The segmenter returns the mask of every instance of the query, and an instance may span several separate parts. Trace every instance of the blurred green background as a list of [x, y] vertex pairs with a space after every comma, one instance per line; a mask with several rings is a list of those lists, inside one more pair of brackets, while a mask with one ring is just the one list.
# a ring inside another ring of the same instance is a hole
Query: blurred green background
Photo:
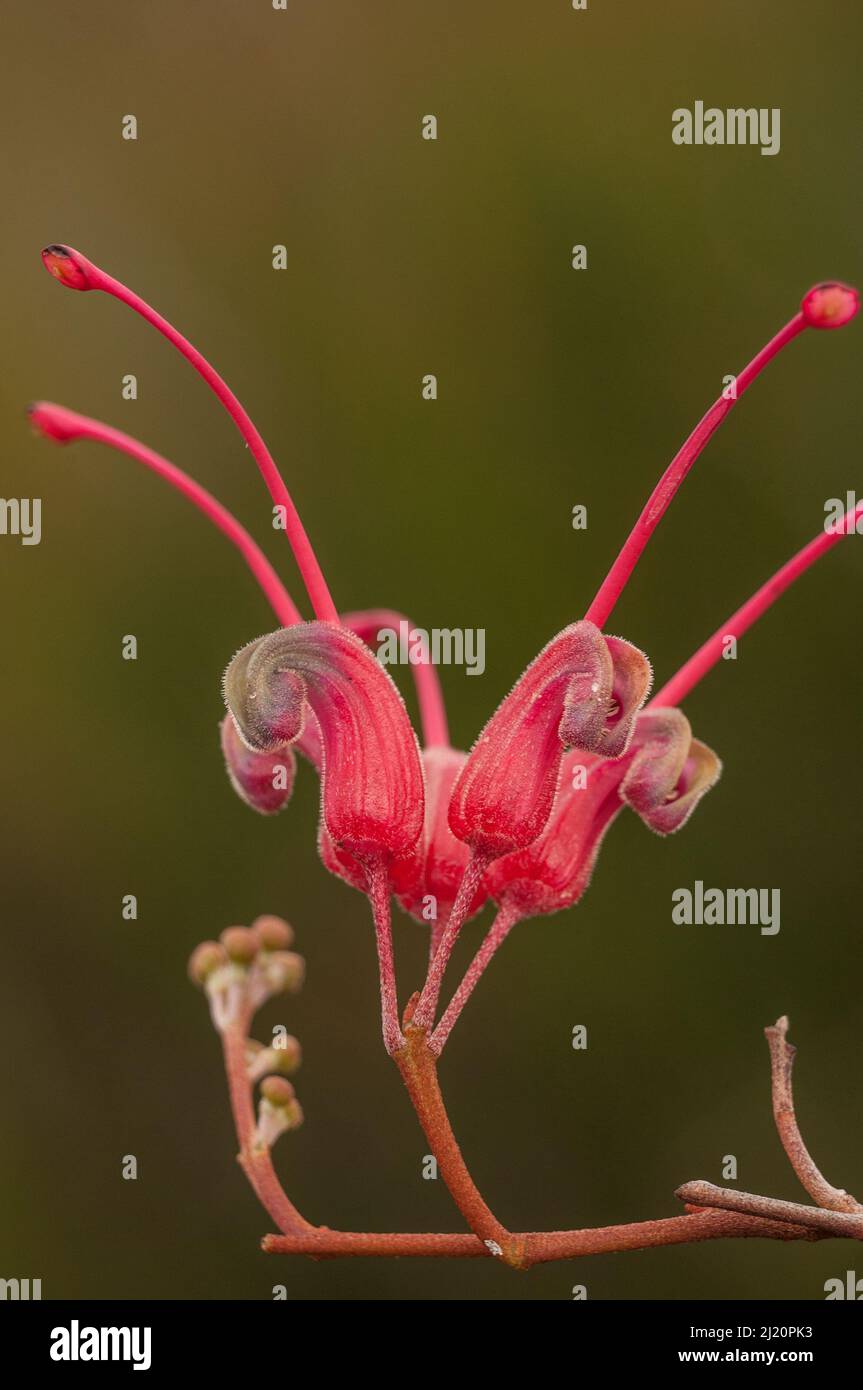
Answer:
[[[315, 851], [316, 785], [303, 767], [291, 808], [273, 822], [254, 817], [230, 791], [218, 753], [219, 674], [235, 649], [274, 624], [240, 559], [187, 503], [130, 464], [88, 444], [64, 453], [30, 434], [23, 409], [31, 398], [53, 399], [128, 429], [194, 473], [249, 524], [300, 596], [285, 541], [271, 531], [269, 499], [237, 434], [193, 372], [144, 324], [103, 295], [72, 296], [44, 275], [40, 246], [66, 240], [130, 283], [179, 324], [231, 381], [280, 459], [341, 606], [398, 605], [426, 626], [486, 628], [486, 676], [443, 671], [455, 743], [465, 747], [539, 646], [583, 611], [659, 472], [702, 411], [820, 278], [860, 279], [860, 14], [847, 4], [789, 0], [645, 4], [493, 3], [245, 3], [49, 3], [4, 6], [2, 161], [4, 202], [3, 496], [43, 497], [42, 545], [0, 537], [3, 603], [3, 968], [0, 977], [0, 1275], [42, 1278], [44, 1297], [266, 1298], [282, 1282], [291, 1298], [567, 1299], [578, 1282], [595, 1298], [812, 1298], [859, 1261], [852, 1245], [715, 1244], [585, 1260], [516, 1275], [489, 1263], [288, 1262], [260, 1254], [258, 1239], [270, 1227], [237, 1169], [216, 1042], [184, 964], [197, 940], [268, 910], [290, 917], [309, 966], [304, 994], [264, 1014], [299, 1034], [307, 1057], [297, 1082], [307, 1124], [277, 1151], [292, 1196], [312, 1221], [353, 1229], [461, 1229], [442, 1184], [421, 1179], [424, 1140], [379, 1037], [373, 944], [365, 901], [323, 871]], [[725, 759], [724, 779], [679, 837], [662, 842], [628, 816], [608, 836], [589, 895], [573, 912], [520, 927], [479, 989], [444, 1058], [442, 1078], [465, 1154], [494, 1209], [515, 1229], [593, 1225], [676, 1213], [673, 1187], [692, 1177], [721, 1181], [722, 1155], [737, 1155], [741, 1188], [801, 1199], [771, 1125], [764, 1026], [787, 1010], [798, 1045], [798, 1111], [813, 1153], [836, 1184], [863, 1188], [859, 892], [862, 555], [852, 541], [813, 571], [686, 703], [696, 731]], [[648, 652], [662, 679], [823, 521], [824, 500], [860, 486], [860, 327], [797, 341], [733, 414], [673, 506], [611, 624]], [[692, 102], [781, 108], [782, 153], [673, 146], [670, 112]], [[782, 888], [782, 932], [671, 925], [671, 890], [699, 878], [709, 885]], [[400, 919], [396, 942], [405, 996], [421, 976], [424, 930]], [[573, 243], [588, 245], [588, 271], [569, 268]], [[121, 896], [138, 895], [139, 921], [121, 920]], [[120, 660], [124, 633], [139, 637], [138, 662]], [[121, 376], [138, 375], [139, 400], [121, 400]], [[439, 375], [437, 403], [419, 396], [426, 372]], [[419, 138], [426, 113], [439, 117], [437, 143]], [[139, 118], [138, 142], [120, 139], [125, 113]], [[574, 504], [589, 506], [588, 531], [571, 530]], [[575, 1023], [589, 1026], [589, 1050], [571, 1050]], [[138, 1182], [121, 1180], [121, 1158], [138, 1156]], [[287, 244], [288, 270], [272, 271], [273, 244]], [[462, 964], [487, 918], [464, 931]]]

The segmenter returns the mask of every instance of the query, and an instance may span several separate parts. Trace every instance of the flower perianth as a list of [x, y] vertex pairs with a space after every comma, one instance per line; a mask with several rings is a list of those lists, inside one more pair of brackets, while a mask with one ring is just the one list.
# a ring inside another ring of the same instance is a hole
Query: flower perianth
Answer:
[[718, 782], [722, 769], [720, 759], [707, 745], [692, 737], [690, 723], [679, 709], [652, 706], [640, 715], [629, 766], [620, 785], [620, 798], [634, 810], [647, 825], [661, 836], [671, 834], [682, 828], [701, 799]]
[[606, 639], [592, 623], [582, 622], [569, 627], [555, 637], [532, 662], [482, 731], [455, 783], [448, 816], [453, 833], [488, 860], [528, 846], [541, 833], [551, 813], [562, 757], [568, 747], [618, 758], [626, 749], [637, 713], [649, 690], [651, 670], [644, 654], [620, 639]]
[[343, 626], [312, 622], [287, 628], [246, 645], [231, 662], [224, 678], [224, 696], [239, 738], [256, 756], [266, 757], [299, 739], [310, 710], [321, 739], [321, 852], [327, 865], [367, 893], [372, 905], [380, 970], [383, 1036], [390, 1054], [403, 1044], [399, 1023], [391, 936], [389, 867], [393, 860], [410, 853], [420, 838], [424, 816], [423, 774], [418, 745], [398, 690], [362, 640]]
[[285, 747], [275, 752], [257, 752], [249, 748], [240, 737], [233, 719], [228, 714], [222, 721], [220, 727], [221, 744], [230, 781], [237, 794], [253, 809], [264, 815], [272, 815], [282, 810], [290, 802], [296, 771], [296, 758], [291, 747]]
[[651, 671], [645, 655], [621, 639], [605, 637], [592, 623], [574, 623], [551, 641], [530, 665], [484, 728], [455, 781], [447, 813], [452, 834], [472, 850], [451, 910], [440, 935], [414, 1015], [416, 1026], [430, 1033], [444, 974], [460, 929], [485, 893], [484, 874], [495, 860], [530, 846], [542, 833], [552, 814], [563, 756], [568, 748], [600, 753], [609, 760], [620, 758], [628, 747], [638, 711], [650, 689]]
[[413, 849], [422, 829], [424, 805], [423, 780], [418, 746], [402, 700], [390, 678], [360, 639], [340, 626], [317, 622], [290, 627], [251, 642], [234, 657], [224, 677], [224, 698], [242, 739], [254, 752], [271, 752], [293, 742], [303, 729], [307, 704], [317, 720], [323, 746], [322, 783], [322, 819], [333, 841], [365, 865], [381, 863]]
[[540, 836], [527, 847], [498, 859], [486, 868], [484, 888], [499, 904], [499, 913], [429, 1040], [430, 1049], [438, 1055], [480, 977], [515, 924], [527, 918], [549, 914], [574, 906], [586, 891], [606, 831], [627, 804], [658, 834], [668, 834], [681, 827], [720, 774], [721, 766], [714, 753], [692, 737], [689, 723], [678, 709], [653, 709], [639, 713], [629, 751], [619, 760], [571, 752], [564, 757], [552, 815]]
[[[449, 748], [449, 732], [445, 706], [438, 673], [427, 649], [427, 643], [422, 642], [422, 659], [415, 661], [411, 659], [411, 670], [414, 676], [419, 707], [424, 747], [429, 748]], [[340, 621], [373, 649], [381, 630], [399, 630], [402, 623], [407, 623], [409, 633], [417, 631], [403, 614], [386, 608], [343, 613]]]
[[[433, 746], [422, 751], [422, 762], [425, 780], [425, 816], [422, 836], [411, 853], [393, 861], [390, 875], [394, 893], [401, 907], [418, 921], [432, 923], [432, 935], [445, 924], [450, 914], [471, 855], [469, 847], [454, 835], [449, 825], [448, 812], [453, 787], [468, 757], [463, 751]], [[468, 918], [479, 911], [486, 897], [481, 883], [468, 909]]]

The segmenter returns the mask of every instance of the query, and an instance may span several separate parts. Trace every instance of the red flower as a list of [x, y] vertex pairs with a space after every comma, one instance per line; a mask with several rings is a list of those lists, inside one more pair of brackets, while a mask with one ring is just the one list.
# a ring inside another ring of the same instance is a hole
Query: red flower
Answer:
[[[769, 361], [808, 327], [824, 329], [847, 324], [859, 307], [857, 292], [837, 283], [817, 286], [805, 296], [801, 309], [736, 378], [736, 393], [717, 400], [670, 463], [584, 617], [549, 641], [494, 712], [468, 755], [450, 747], [440, 688], [428, 655], [412, 669], [417, 683], [425, 745], [421, 752], [399, 691], [371, 650], [378, 630], [404, 620], [384, 609], [340, 618], [292, 499], [261, 436], [232, 392], [202, 356], [143, 300], [69, 247], [51, 246], [43, 254], [48, 270], [69, 289], [104, 291], [135, 309], [173, 343], [214, 390], [244, 437], [278, 506], [316, 618], [306, 622], [248, 533], [197, 483], [144, 446], [108, 426], [46, 403], [31, 408], [36, 427], [60, 443], [82, 438], [100, 441], [131, 455], [178, 488], [230, 537], [247, 561], [277, 615], [279, 629], [244, 646], [229, 664], [223, 686], [229, 715], [222, 727], [222, 745], [232, 784], [247, 803], [265, 815], [280, 810], [291, 797], [297, 748], [319, 772], [321, 781], [320, 851], [326, 867], [369, 895], [377, 928], [385, 1044], [391, 1052], [403, 1046], [389, 931], [391, 893], [414, 918], [432, 923], [429, 971], [422, 992], [411, 1004], [412, 1025], [426, 1030], [430, 1048], [438, 1053], [481, 972], [515, 921], [572, 906], [586, 890], [604, 833], [627, 805], [660, 835], [678, 830], [721, 773], [718, 757], [693, 737], [678, 704], [719, 657], [725, 637], [740, 637], [790, 583], [844, 534], [852, 534], [862, 503], [842, 525], [817, 536], [713, 635], [646, 707], [651, 667], [639, 649], [603, 631], [616, 601], [681, 483], [719, 424]], [[443, 974], [460, 927], [490, 897], [499, 905], [498, 917], [438, 1025], [434, 1025]]]

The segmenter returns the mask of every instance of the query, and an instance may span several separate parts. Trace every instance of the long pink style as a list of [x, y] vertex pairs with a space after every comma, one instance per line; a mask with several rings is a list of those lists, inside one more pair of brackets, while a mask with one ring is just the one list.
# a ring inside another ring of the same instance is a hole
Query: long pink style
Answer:
[[42, 254], [46, 268], [61, 284], [76, 290], [101, 290], [131, 308], [161, 333], [198, 372], [228, 412], [248, 445], [274, 501], [284, 512], [286, 533], [316, 616], [323, 620], [339, 622], [338, 614], [314, 551], [289, 491], [267, 446], [245, 409], [220, 375], [193, 345], [141, 297], [72, 248], [64, 245], [50, 245]]
[[[436, 668], [426, 647], [423, 642], [423, 660], [411, 664], [419, 708], [424, 748], [449, 747], [449, 730], [442, 690]], [[404, 621], [413, 632], [414, 626], [404, 614], [390, 609], [376, 609], [353, 613], [344, 612], [340, 620], [359, 636], [373, 649], [379, 631], [385, 627], [397, 631]]]
[[[107, 446], [143, 465], [183, 495], [227, 537], [243, 557], [282, 626], [303, 622], [299, 610], [274, 569], [247, 530], [213, 495], [181, 469], [133, 437], [98, 420], [49, 402], [39, 402], [30, 407], [31, 422], [43, 435], [61, 443], [88, 440]], [[411, 667], [416, 687], [425, 747], [447, 746], [449, 739], [443, 695], [436, 670], [430, 659]], [[372, 645], [377, 628], [384, 626], [398, 626], [403, 614], [381, 609], [365, 613], [344, 614], [340, 620]]]
[[678, 451], [658, 482], [586, 613], [586, 618], [601, 628], [605, 626], [642, 553], [693, 466], [720, 425], [740, 398], [777, 354], [806, 328], [826, 329], [844, 326], [859, 310], [859, 297], [856, 290], [837, 281], [814, 286], [804, 297], [801, 308], [757, 354], [735, 378], [734, 394], [728, 398], [723, 394], [712, 405]]
[[858, 521], [863, 521], [863, 501], [855, 507], [846, 511], [841, 521], [833, 528], [821, 532], [788, 561], [712, 635], [656, 694], [650, 703], [659, 706], [671, 706], [679, 704], [722, 657], [725, 641], [730, 637], [739, 638], [758, 620], [797, 579], [846, 535], [855, 535]]
[[61, 443], [84, 439], [103, 444], [131, 458], [149, 469], [182, 494], [225, 535], [240, 552], [269, 602], [281, 625], [288, 626], [302, 620], [299, 611], [270, 563], [246, 529], [217, 499], [182, 470], [134, 438], [102, 422], [48, 402], [39, 402], [30, 408], [30, 420], [41, 433]]

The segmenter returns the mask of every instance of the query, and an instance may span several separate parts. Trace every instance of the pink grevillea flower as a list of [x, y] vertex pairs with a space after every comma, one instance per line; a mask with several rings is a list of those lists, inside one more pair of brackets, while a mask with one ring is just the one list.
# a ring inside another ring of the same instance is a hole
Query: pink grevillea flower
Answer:
[[[244, 528], [189, 476], [124, 433], [55, 405], [39, 403], [30, 412], [40, 432], [62, 443], [80, 439], [105, 443], [139, 461], [184, 493], [238, 548], [270, 603], [280, 627], [242, 647], [226, 669], [222, 747], [231, 782], [246, 803], [265, 815], [281, 810], [291, 797], [297, 749], [321, 777], [319, 849], [326, 868], [369, 896], [376, 928], [386, 1049], [401, 1056], [407, 1027], [423, 1034], [432, 1053], [439, 1053], [476, 982], [515, 922], [570, 907], [584, 895], [606, 830], [627, 806], [660, 836], [678, 831], [720, 775], [720, 760], [693, 734], [679, 704], [721, 655], [724, 638], [740, 638], [785, 588], [845, 534], [852, 533], [863, 504], [800, 551], [718, 630], [648, 703], [652, 669], [640, 649], [604, 632], [614, 606], [660, 520], [713, 433], [767, 364], [803, 330], [841, 327], [860, 307], [857, 292], [836, 282], [817, 286], [805, 296], [800, 309], [736, 377], [736, 394], [725, 393], [711, 406], [665, 471], [584, 616], [550, 639], [493, 713], [469, 754], [451, 747], [438, 678], [426, 652], [413, 668], [421, 713], [423, 747], [414, 734], [402, 697], [371, 647], [380, 628], [399, 625], [402, 615], [386, 610], [339, 615], [298, 513], [265, 443], [236, 397], [200, 353], [146, 302], [70, 247], [52, 245], [42, 254], [49, 272], [70, 289], [104, 291], [133, 309], [171, 342], [214, 390], [248, 445], [280, 513], [315, 617], [305, 622], [277, 575]], [[402, 1017], [399, 1010], [391, 938], [391, 896], [415, 919], [431, 923], [428, 977]], [[437, 1024], [439, 994], [458, 931], [490, 898], [498, 906], [495, 921]]]

